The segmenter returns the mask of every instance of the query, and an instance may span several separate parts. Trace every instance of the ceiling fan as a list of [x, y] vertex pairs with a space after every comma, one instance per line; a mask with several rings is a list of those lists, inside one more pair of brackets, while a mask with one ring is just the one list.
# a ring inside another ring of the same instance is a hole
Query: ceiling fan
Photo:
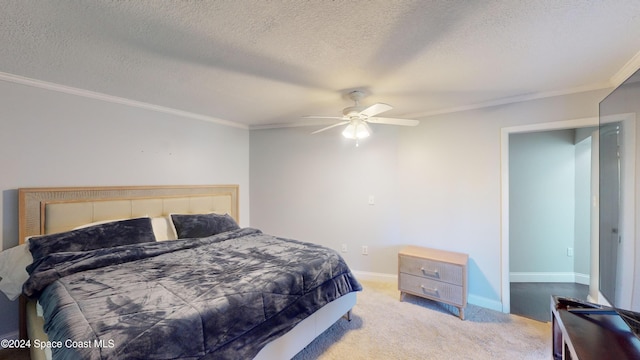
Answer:
[[304, 116], [304, 118], [327, 119], [337, 119], [342, 121], [313, 132], [315, 134], [342, 125], [347, 125], [342, 133], [344, 137], [357, 140], [367, 137], [372, 133], [368, 123], [377, 124], [383, 124], [407, 126], [415, 126], [419, 124], [419, 120], [380, 117], [375, 116], [392, 109], [392, 106], [382, 103], [377, 103], [367, 107], [361, 106], [360, 102], [364, 96], [364, 92], [355, 90], [347, 95], [355, 102], [354, 106], [343, 108], [343, 117], [323, 116]]

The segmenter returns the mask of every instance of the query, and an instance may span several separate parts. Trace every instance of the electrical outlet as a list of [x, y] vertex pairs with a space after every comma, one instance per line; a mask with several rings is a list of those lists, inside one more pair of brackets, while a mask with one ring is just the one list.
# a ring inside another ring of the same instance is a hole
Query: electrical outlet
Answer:
[[368, 246], [362, 246], [362, 255], [368, 255]]
[[346, 253], [348, 250], [347, 244], [342, 244], [341, 247], [341, 251], [344, 253]]
[[570, 247], [568, 247], [567, 250], [567, 256], [569, 257], [573, 257], [574, 255], [574, 249]]

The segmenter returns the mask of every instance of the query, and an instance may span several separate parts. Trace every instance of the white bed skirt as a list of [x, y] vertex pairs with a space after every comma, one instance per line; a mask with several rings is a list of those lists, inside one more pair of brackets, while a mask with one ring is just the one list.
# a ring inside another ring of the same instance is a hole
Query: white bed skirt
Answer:
[[[301, 322], [284, 335], [274, 340], [265, 346], [257, 355], [254, 359], [255, 360], [290, 359], [303, 349], [317, 337], [342, 317], [351, 311], [356, 302], [357, 297], [355, 291], [337, 299], [329, 303]], [[43, 329], [44, 319], [37, 314], [36, 305], [36, 301], [29, 301], [27, 304], [27, 332], [29, 339], [34, 340], [48, 341], [48, 338]], [[31, 346], [31, 360], [51, 360], [51, 352], [36, 348]]]

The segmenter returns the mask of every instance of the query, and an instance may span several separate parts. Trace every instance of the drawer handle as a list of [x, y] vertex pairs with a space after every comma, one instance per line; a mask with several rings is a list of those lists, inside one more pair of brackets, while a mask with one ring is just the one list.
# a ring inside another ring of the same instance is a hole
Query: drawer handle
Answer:
[[428, 288], [423, 285], [421, 285], [423, 292], [426, 292], [431, 293], [435, 295], [438, 295], [438, 289], [436, 288]]
[[437, 270], [430, 270], [426, 269], [423, 267], [422, 266], [420, 270], [421, 270], [423, 274], [434, 277], [439, 277], [439, 271]]

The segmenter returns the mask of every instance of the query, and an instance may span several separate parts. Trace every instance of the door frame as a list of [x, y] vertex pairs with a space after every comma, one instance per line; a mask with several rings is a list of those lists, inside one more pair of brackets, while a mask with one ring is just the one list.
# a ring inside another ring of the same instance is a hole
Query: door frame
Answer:
[[509, 247], [510, 243], [509, 232], [509, 134], [569, 129], [599, 126], [599, 117], [584, 118], [552, 122], [524, 125], [501, 128], [501, 235], [501, 291], [502, 313], [510, 313], [510, 284]]

